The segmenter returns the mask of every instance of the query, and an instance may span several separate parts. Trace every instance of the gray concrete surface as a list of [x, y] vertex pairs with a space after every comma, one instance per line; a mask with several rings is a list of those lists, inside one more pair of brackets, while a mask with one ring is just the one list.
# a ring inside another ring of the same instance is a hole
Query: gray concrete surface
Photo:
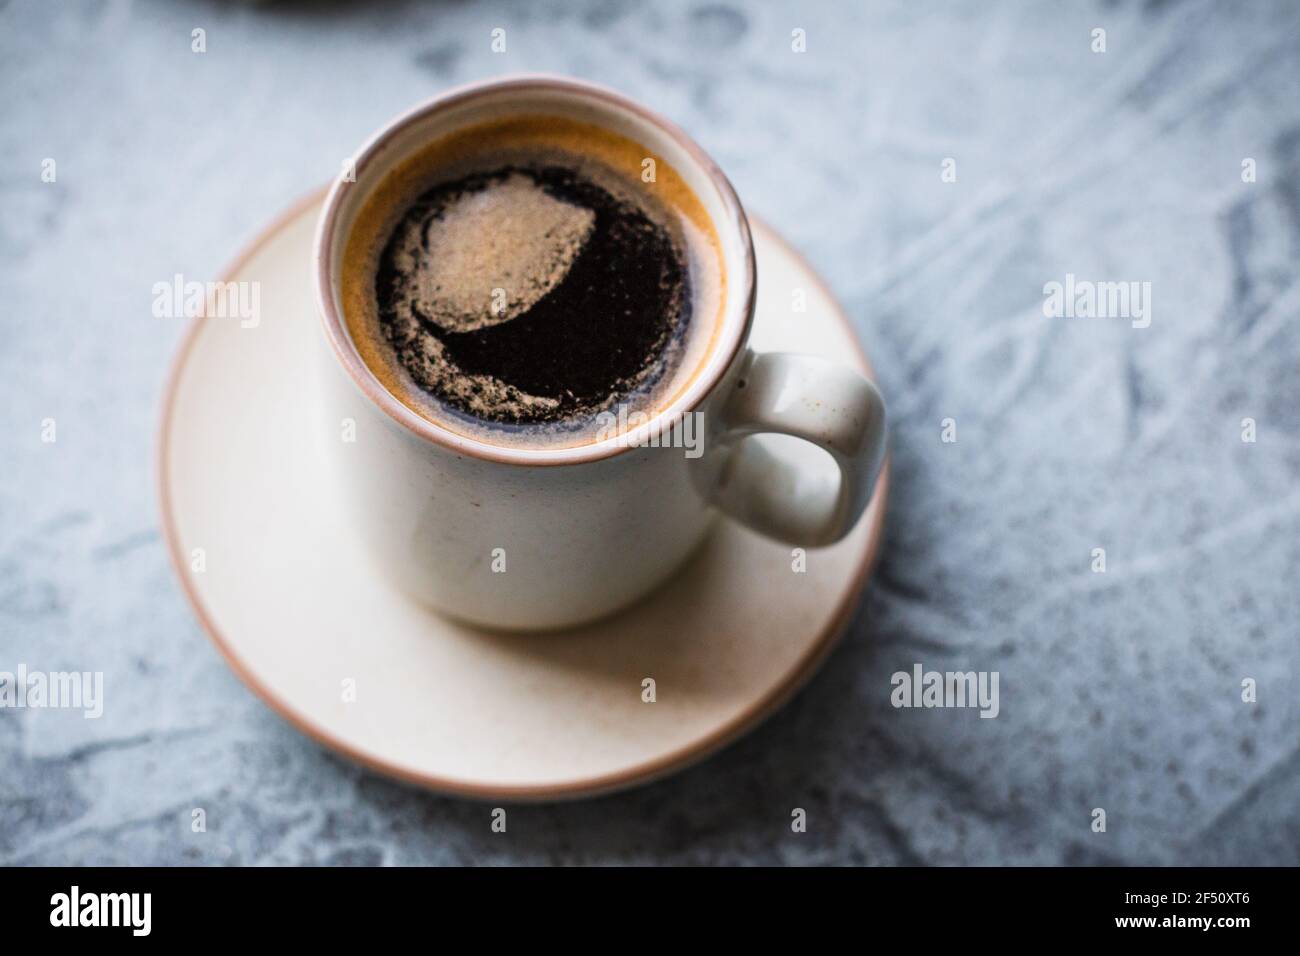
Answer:
[[[1300, 7], [1290, 3], [919, 4], [66, 2], [0, 2], [0, 669], [103, 670], [108, 705], [98, 721], [65, 711], [0, 709], [0, 863], [409, 863], [604, 862], [753, 863], [1300, 863], [1300, 593]], [[700, 767], [642, 790], [579, 804], [511, 808], [509, 836], [491, 835], [485, 806], [422, 794], [360, 770], [297, 735], [243, 688], [202, 636], [171, 574], [160, 538], [151, 458], [161, 382], [182, 325], [150, 316], [151, 285], [178, 272], [210, 277], [268, 218], [336, 171], [340, 159], [391, 114], [454, 83], [517, 70], [555, 70], [609, 83], [679, 119], [729, 171], [744, 200], [804, 249], [847, 303], [891, 402], [895, 485], [884, 560], [846, 640], [814, 683], [758, 732]], [[1000, 714], [892, 708], [890, 675], [913, 666], [1000, 672]], [[1066, 278], [1151, 282], [1151, 323], [1043, 316], [1043, 285]], [[207, 809], [208, 833], [191, 833], [191, 808]], [[489, 30], [507, 29], [507, 53], [491, 53]], [[807, 809], [808, 832], [791, 833], [791, 808]], [[57, 182], [41, 182], [42, 159], [57, 160]], [[806, 29], [807, 53], [791, 51], [792, 29]], [[191, 53], [191, 30], [202, 27], [208, 52]], [[1091, 51], [1093, 28], [1106, 29], [1106, 52]], [[1242, 419], [1256, 420], [1257, 441], [1242, 442]], [[1092, 832], [1093, 808], [1106, 809], [1106, 832]], [[44, 419], [56, 420], [57, 442], [41, 442]], [[1106, 549], [1106, 572], [1092, 571], [1093, 548]], [[1256, 182], [1242, 182], [1243, 159], [1255, 159]]]

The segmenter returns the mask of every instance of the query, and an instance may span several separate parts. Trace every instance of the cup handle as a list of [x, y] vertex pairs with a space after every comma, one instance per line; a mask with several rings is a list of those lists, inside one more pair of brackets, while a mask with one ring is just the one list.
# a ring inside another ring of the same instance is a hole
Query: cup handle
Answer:
[[[714, 439], [724, 457], [710, 500], [726, 514], [764, 535], [797, 546], [824, 546], [845, 537], [870, 501], [885, 455], [886, 413], [882, 395], [868, 379], [836, 362], [809, 355], [789, 353], [749, 353], [721, 410], [721, 427]], [[777, 433], [801, 438], [828, 452], [839, 468], [838, 483], [780, 459], [756, 442], [743, 440], [760, 433]]]

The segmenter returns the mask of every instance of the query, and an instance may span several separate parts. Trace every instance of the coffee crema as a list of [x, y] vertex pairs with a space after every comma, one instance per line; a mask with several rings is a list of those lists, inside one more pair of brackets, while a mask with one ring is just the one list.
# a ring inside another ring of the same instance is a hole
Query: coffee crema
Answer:
[[390, 393], [429, 421], [481, 441], [527, 448], [576, 446], [607, 437], [612, 416], [634, 422], [668, 407], [697, 374], [717, 335], [726, 289], [718, 234], [698, 198], [670, 165], [640, 145], [603, 128], [561, 117], [529, 116], [495, 120], [468, 127], [438, 139], [388, 173], [366, 200], [350, 228], [341, 267], [342, 304], [348, 332], [361, 358]]

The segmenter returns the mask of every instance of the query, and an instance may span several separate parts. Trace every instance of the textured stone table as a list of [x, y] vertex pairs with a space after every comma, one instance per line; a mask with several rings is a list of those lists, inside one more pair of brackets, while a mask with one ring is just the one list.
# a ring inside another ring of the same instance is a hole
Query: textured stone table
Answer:
[[[0, 321], [0, 669], [103, 670], [107, 707], [98, 721], [57, 710], [0, 710], [0, 863], [431, 863], [570, 862], [999, 863], [1300, 863], [1300, 291], [1300, 8], [1284, 2], [954, 6], [664, 3], [50, 3], [0, 2], [0, 279], [5, 305]], [[895, 483], [883, 562], [849, 634], [818, 679], [756, 733], [696, 769], [642, 790], [579, 804], [511, 808], [509, 835], [490, 833], [487, 807], [412, 791], [346, 764], [292, 731], [240, 684], [202, 635], [171, 574], [160, 538], [151, 455], [161, 384], [182, 324], [150, 316], [151, 286], [178, 273], [209, 278], [271, 215], [336, 172], [341, 158], [391, 114], [454, 83], [517, 70], [560, 71], [609, 83], [679, 119], [728, 170], [744, 199], [806, 252], [845, 301], [877, 366], [891, 407]], [[893, 708], [890, 675], [919, 663], [930, 669], [998, 671], [1001, 713]], [[1066, 278], [1151, 282], [1149, 327], [1121, 319], [1045, 318], [1043, 286]], [[791, 833], [793, 807], [807, 809], [808, 832]], [[193, 807], [206, 808], [208, 832], [191, 833]], [[494, 27], [506, 29], [506, 53], [489, 49]], [[206, 30], [206, 53], [191, 52], [193, 29]], [[1092, 832], [1093, 808], [1107, 811], [1106, 832]], [[794, 29], [806, 30], [806, 53], [791, 51]], [[56, 160], [56, 182], [41, 182], [45, 158]]]

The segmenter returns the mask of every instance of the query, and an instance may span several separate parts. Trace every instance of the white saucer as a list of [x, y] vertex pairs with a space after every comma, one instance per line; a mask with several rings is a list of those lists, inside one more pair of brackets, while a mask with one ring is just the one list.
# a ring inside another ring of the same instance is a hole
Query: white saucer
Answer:
[[[723, 520], [696, 556], [662, 589], [616, 617], [564, 633], [518, 635], [484, 632], [449, 621], [403, 597], [371, 567], [339, 507], [319, 453], [320, 422], [314, 421], [318, 324], [309, 284], [310, 247], [321, 194], [303, 201], [268, 227], [227, 271], [227, 280], [260, 282], [261, 320], [257, 328], [241, 328], [238, 319], [197, 319], [180, 347], [164, 399], [159, 450], [163, 527], [182, 586], [210, 637], [240, 677], [269, 705], [307, 735], [377, 771], [445, 792], [485, 799], [556, 799], [612, 791], [672, 773], [735, 739], [781, 705], [823, 661], [851, 614], [878, 548], [889, 476], [887, 467], [867, 513], [845, 542], [807, 553], [805, 574], [792, 571], [792, 551]], [[759, 273], [759, 306], [752, 342], [759, 349], [820, 353], [870, 370], [838, 305], [805, 262], [761, 222], [753, 222]], [[793, 290], [805, 289], [807, 311], [793, 311]], [[654, 678], [656, 702], [643, 702], [644, 678]]]

